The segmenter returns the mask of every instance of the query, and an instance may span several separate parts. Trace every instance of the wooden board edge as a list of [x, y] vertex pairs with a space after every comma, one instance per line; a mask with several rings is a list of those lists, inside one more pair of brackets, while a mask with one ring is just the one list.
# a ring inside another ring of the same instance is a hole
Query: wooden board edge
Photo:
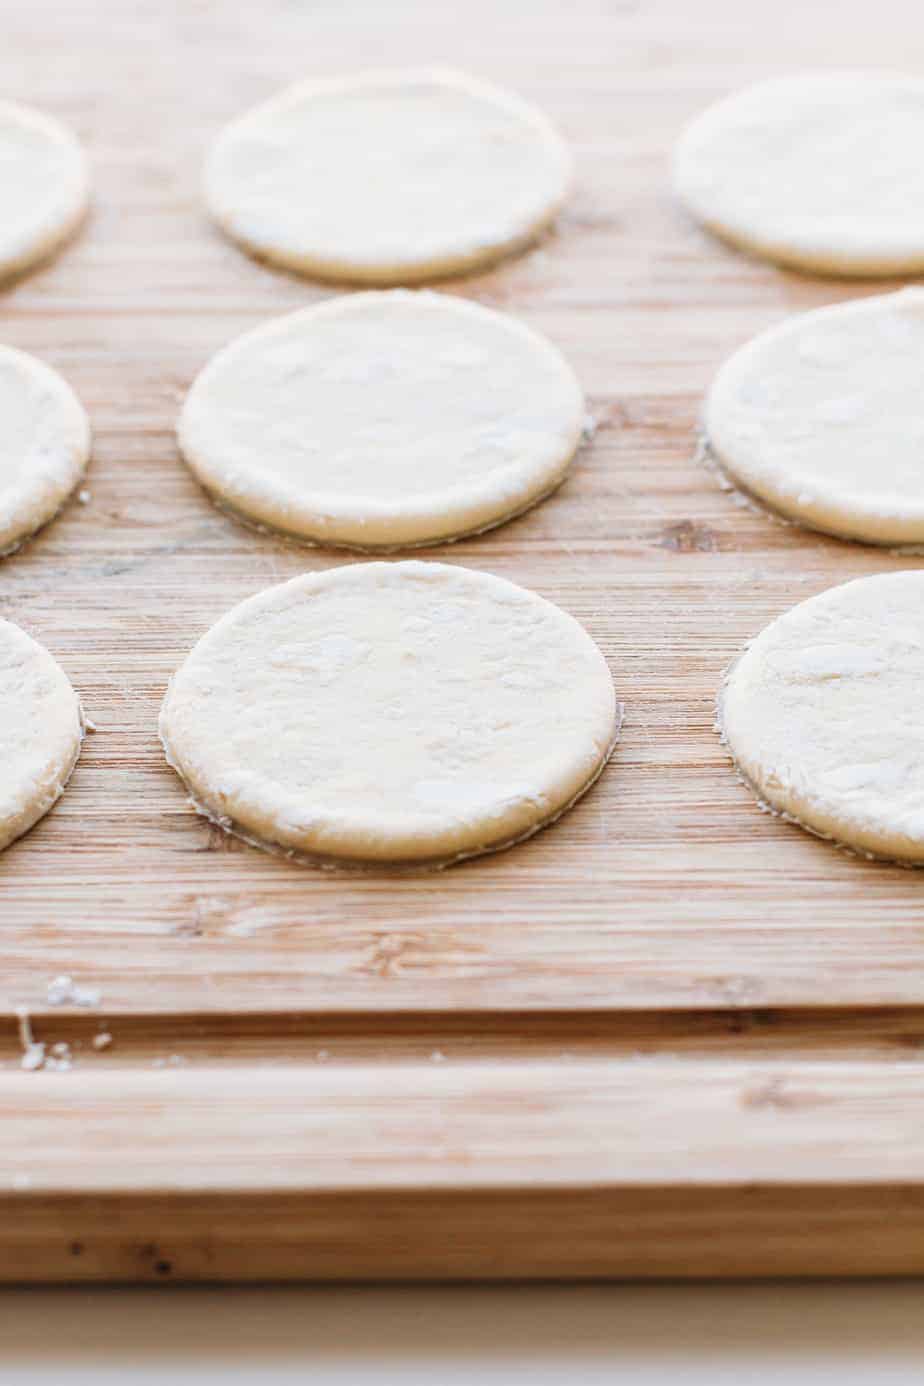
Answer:
[[0, 1197], [0, 1283], [123, 1283], [600, 1278], [670, 1279], [911, 1275], [924, 1272], [924, 1186], [853, 1186], [543, 1190], [254, 1195]]
[[280, 1069], [272, 1064], [102, 1072], [79, 1084], [73, 1072], [0, 1074], [0, 1283], [418, 1279], [669, 1278], [914, 1274], [924, 1272], [924, 1075], [916, 1062], [625, 1058], [549, 1062], [405, 1062]]

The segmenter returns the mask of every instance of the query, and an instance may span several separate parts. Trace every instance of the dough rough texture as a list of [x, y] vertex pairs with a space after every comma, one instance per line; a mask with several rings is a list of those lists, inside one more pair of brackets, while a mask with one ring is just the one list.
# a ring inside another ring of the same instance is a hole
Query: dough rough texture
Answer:
[[455, 537], [492, 526], [528, 507], [559, 484], [580, 440], [586, 412], [581, 389], [570, 367], [552, 345], [517, 321], [465, 300], [432, 293], [397, 290], [344, 296], [286, 316], [240, 338], [218, 353], [193, 384], [180, 418], [180, 448], [199, 480], [218, 500], [246, 518], [308, 541], [369, 547], [413, 545]]
[[411, 283], [484, 265], [531, 242], [557, 213], [570, 187], [571, 159], [567, 147], [541, 112], [516, 96], [446, 69], [414, 69], [361, 74], [351, 78], [306, 81], [290, 88], [225, 128], [206, 163], [206, 198], [211, 213], [228, 234], [260, 257], [308, 275], [375, 284]]
[[909, 288], [897, 293], [838, 305], [801, 315], [754, 339], [731, 358], [720, 371], [708, 398], [704, 421], [709, 446], [721, 466], [747, 490], [787, 516], [834, 535], [876, 543], [915, 544], [924, 541], [924, 397], [921, 366], [924, 355], [924, 288]]
[[440, 564], [406, 561], [346, 566], [303, 576], [247, 600], [228, 613], [200, 641], [170, 683], [159, 723], [167, 758], [180, 774], [201, 811], [251, 840], [309, 856], [369, 862], [447, 861], [511, 844], [557, 816], [596, 778], [606, 761], [618, 723], [611, 675], [599, 650], [576, 620], [538, 596], [488, 574]]
[[77, 760], [83, 736], [83, 721], [79, 701], [68, 679], [51, 654], [18, 627], [0, 619], [0, 851], [30, 828], [50, 809], [62, 793]]
[[6, 347], [0, 347], [0, 555], [11, 551], [55, 515], [83, 476], [89, 455], [90, 433], [87, 417], [75, 394], [57, 373], [31, 355]]
[[84, 154], [76, 138], [58, 121], [30, 108], [0, 101], [0, 279], [16, 273], [48, 255], [74, 231], [84, 215], [88, 200], [88, 179]]
[[728, 747], [739, 769], [766, 803], [818, 834], [868, 854], [911, 863], [924, 862], [924, 571], [908, 571], [857, 579], [802, 603], [769, 625], [751, 644], [729, 674], [720, 701], [719, 718]]
[[924, 79], [885, 73], [845, 71], [811, 73], [763, 82], [715, 104], [689, 126], [679, 142], [675, 162], [675, 190], [694, 216], [719, 236], [771, 260], [823, 274], [858, 276], [916, 273], [924, 267]]

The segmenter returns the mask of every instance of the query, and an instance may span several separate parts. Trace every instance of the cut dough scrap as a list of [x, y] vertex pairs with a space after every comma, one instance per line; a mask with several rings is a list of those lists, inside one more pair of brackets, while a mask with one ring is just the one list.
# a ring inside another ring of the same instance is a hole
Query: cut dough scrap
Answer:
[[924, 354], [924, 288], [909, 288], [897, 293], [828, 307], [789, 320], [753, 340], [733, 356], [719, 372], [708, 398], [704, 421], [708, 442], [717, 460], [743, 487], [782, 513], [818, 530], [874, 543], [917, 544], [924, 540], [924, 397], [921, 364]]
[[7, 102], [0, 102], [0, 279], [20, 271], [49, 254], [74, 231], [86, 211], [89, 186], [85, 159], [81, 146], [68, 129], [55, 120], [33, 109]]
[[183, 779], [200, 811], [252, 841], [311, 856], [369, 862], [447, 861], [511, 844], [558, 816], [593, 782], [607, 759], [618, 725], [612, 680], [602, 654], [580, 625], [551, 603], [498, 577], [441, 564], [406, 561], [347, 566], [300, 577], [250, 598], [229, 612], [203, 637], [174, 677], [163, 705], [159, 727], [168, 759]]
[[0, 555], [11, 551], [55, 515], [82, 478], [89, 457], [90, 431], [86, 413], [66, 382], [56, 372], [32, 356], [9, 347], [0, 347]]
[[226, 127], [214, 146], [206, 167], [206, 199], [213, 217], [232, 237], [262, 258], [310, 275], [376, 284], [412, 283], [481, 266], [530, 243], [555, 216], [567, 194], [571, 173], [571, 153], [541, 112], [514, 95], [449, 70], [424, 68], [361, 74], [350, 78], [312, 80], [293, 86]]
[[845, 71], [808, 73], [760, 83], [715, 104], [689, 126], [679, 142], [675, 163], [675, 189], [694, 216], [715, 233], [770, 260], [825, 274], [857, 276], [915, 273], [924, 267], [924, 79], [887, 73]]
[[0, 850], [6, 847], [46, 814], [62, 793], [77, 760], [83, 736], [83, 721], [79, 700], [63, 671], [49, 653], [17, 626], [0, 619]]
[[752, 643], [729, 674], [720, 701], [720, 723], [735, 763], [763, 800], [816, 833], [866, 853], [908, 862], [924, 862], [924, 571], [908, 571], [857, 579], [802, 603], [769, 625]]
[[196, 380], [186, 400], [179, 426], [180, 448], [199, 480], [216, 498], [246, 518], [309, 541], [366, 547], [423, 544], [490, 527], [524, 510], [559, 484], [580, 440], [586, 412], [582, 392], [570, 367], [552, 345], [517, 321], [465, 300], [431, 293], [395, 290], [348, 295], [286, 316], [240, 338], [218, 353]]

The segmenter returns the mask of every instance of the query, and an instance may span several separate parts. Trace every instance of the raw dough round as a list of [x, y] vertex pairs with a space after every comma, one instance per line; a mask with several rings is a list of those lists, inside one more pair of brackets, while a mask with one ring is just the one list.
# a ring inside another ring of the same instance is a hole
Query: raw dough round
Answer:
[[892, 859], [924, 864], [924, 571], [904, 571], [855, 580], [805, 601], [772, 623], [750, 645], [729, 674], [720, 700], [719, 719], [733, 759], [763, 801], [816, 833], [865, 852]]
[[65, 381], [56, 372], [32, 356], [9, 347], [0, 347], [0, 556], [11, 551], [54, 516], [82, 478], [88, 460], [91, 433], [85, 411]]
[[760, 83], [715, 104], [689, 126], [679, 143], [675, 164], [675, 188], [694, 216], [719, 236], [774, 261], [824, 274], [858, 276], [915, 273], [924, 268], [924, 79], [884, 73], [847, 71], [810, 73]]
[[61, 794], [77, 762], [83, 735], [83, 721], [79, 701], [66, 675], [49, 653], [16, 625], [0, 620], [0, 849], [5, 848], [47, 813]]
[[180, 448], [201, 483], [222, 503], [246, 518], [309, 541], [366, 547], [422, 544], [485, 529], [523, 511], [559, 484], [579, 442], [585, 416], [582, 392], [571, 369], [553, 345], [518, 322], [466, 300], [431, 293], [398, 290], [349, 295], [283, 317], [242, 337], [218, 353], [193, 384], [180, 418]]
[[90, 453], [90, 424], [78, 398], [57, 372], [34, 357], [8, 347], [0, 347], [0, 556], [9, 553], [55, 515], [83, 476]]
[[481, 266], [530, 243], [553, 218], [567, 195], [571, 171], [570, 152], [543, 114], [518, 97], [449, 70], [424, 68], [361, 74], [350, 78], [307, 81], [290, 88], [228, 126], [216, 142], [206, 167], [206, 197], [211, 213], [228, 234], [258, 256], [306, 274], [376, 284], [412, 283]]
[[434, 562], [363, 563], [302, 576], [248, 599], [224, 616], [199, 642], [170, 683], [159, 725], [167, 757], [187, 785], [200, 811], [252, 841], [310, 855], [364, 861], [444, 861], [510, 845], [556, 817], [592, 783], [604, 765], [617, 730], [617, 711], [611, 677], [600, 651], [576, 620], [536, 595], [488, 574]]
[[743, 487], [782, 513], [818, 530], [875, 543], [919, 543], [924, 540], [924, 403], [921, 362], [924, 357], [924, 288], [909, 288], [897, 293], [828, 307], [793, 318], [754, 339], [734, 355], [719, 372], [707, 400], [704, 423], [709, 445], [717, 460]]
[[61, 123], [33, 109], [8, 102], [0, 103], [0, 278], [18, 272], [46, 256], [70, 235], [85, 214], [88, 198], [88, 179], [84, 154], [76, 138]]

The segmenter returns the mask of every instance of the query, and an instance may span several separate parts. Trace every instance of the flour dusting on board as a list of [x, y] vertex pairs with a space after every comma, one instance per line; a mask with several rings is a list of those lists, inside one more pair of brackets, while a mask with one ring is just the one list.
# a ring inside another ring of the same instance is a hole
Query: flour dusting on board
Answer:
[[15, 1013], [17, 1018], [19, 1037], [22, 1050], [21, 1068], [27, 1071], [34, 1071], [42, 1068], [45, 1062], [46, 1054], [46, 1046], [42, 1043], [36, 1041], [33, 1034], [29, 1012], [25, 1006], [17, 1006]]
[[[35, 1038], [29, 1006], [19, 1005], [15, 1008], [21, 1052], [20, 1068], [27, 1071], [69, 1071], [74, 1065], [74, 1056], [71, 1044], [66, 1041], [57, 1041], [50, 1045]], [[67, 1006], [94, 1008], [101, 1003], [101, 992], [99, 988], [77, 984], [69, 975], [61, 975], [52, 979], [46, 986], [46, 1002], [51, 1007]], [[93, 1049], [100, 1050], [112, 1043], [112, 1036], [103, 1030], [91, 1041]]]
[[47, 1001], [50, 1006], [74, 1006], [86, 1008], [94, 1008], [100, 1005], [101, 993], [99, 988], [77, 984], [69, 975], [62, 975], [53, 979], [47, 986]]

